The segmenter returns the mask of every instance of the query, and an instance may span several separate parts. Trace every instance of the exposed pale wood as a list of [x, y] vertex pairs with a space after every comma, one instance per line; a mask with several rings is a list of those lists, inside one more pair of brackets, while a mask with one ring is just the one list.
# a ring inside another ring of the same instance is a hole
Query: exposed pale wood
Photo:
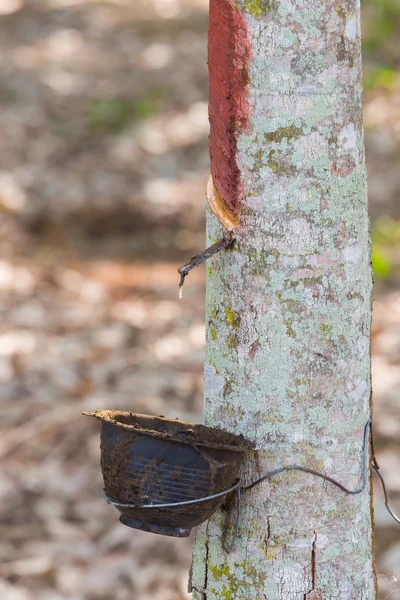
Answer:
[[235, 227], [239, 224], [239, 215], [230, 210], [227, 205], [223, 202], [221, 197], [213, 182], [212, 176], [210, 175], [207, 185], [206, 194], [209, 206], [214, 214], [228, 231], [233, 231]]

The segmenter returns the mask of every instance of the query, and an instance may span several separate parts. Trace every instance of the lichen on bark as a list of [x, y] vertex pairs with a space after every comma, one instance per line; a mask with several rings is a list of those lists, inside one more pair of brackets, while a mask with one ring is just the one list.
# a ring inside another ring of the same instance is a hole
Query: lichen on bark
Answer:
[[[235, 1], [245, 21], [250, 47], [248, 99], [251, 112], [246, 128], [237, 137], [237, 161], [246, 190], [233, 249], [214, 256], [207, 278], [207, 352], [205, 368], [205, 422], [241, 433], [255, 442], [258, 453], [248, 458], [242, 470], [243, 482], [250, 482], [266, 471], [287, 464], [302, 464], [323, 471], [356, 489], [361, 481], [363, 427], [370, 415], [370, 339], [371, 295], [370, 244], [361, 106], [361, 74], [359, 8], [358, 0], [279, 0], [269, 12], [250, 11], [247, 0]], [[239, 532], [233, 552], [225, 555], [220, 544], [225, 513], [218, 512], [198, 530], [193, 559], [193, 600], [372, 600], [376, 599], [369, 484], [363, 495], [351, 496], [305, 473], [289, 472], [244, 494]], [[207, 216], [208, 237], [210, 241], [224, 235], [223, 227], [209, 210]]]

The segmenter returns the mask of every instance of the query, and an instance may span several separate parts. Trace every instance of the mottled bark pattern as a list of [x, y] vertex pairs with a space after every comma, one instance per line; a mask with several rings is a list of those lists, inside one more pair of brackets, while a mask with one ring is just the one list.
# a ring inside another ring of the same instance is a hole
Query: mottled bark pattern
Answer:
[[[207, 353], [205, 369], [205, 420], [208, 425], [221, 426], [255, 440], [259, 452], [244, 465], [242, 476], [247, 483], [272, 468], [296, 462], [322, 471], [355, 488], [361, 484], [362, 439], [364, 426], [370, 414], [370, 341], [371, 295], [370, 247], [361, 109], [359, 4], [356, 0], [242, 0], [236, 4], [245, 21], [251, 48], [248, 89], [251, 112], [248, 127], [237, 138], [237, 161], [247, 188], [234, 248], [221, 253], [209, 261], [207, 288]], [[193, 560], [192, 581], [193, 600], [372, 600], [376, 598], [369, 488], [359, 496], [349, 496], [327, 483], [301, 472], [289, 472], [243, 495], [244, 507], [235, 549], [227, 556], [221, 549], [221, 529], [226, 515], [220, 512], [198, 530]], [[209, 244], [223, 235], [223, 228], [211, 211], [207, 212]]]

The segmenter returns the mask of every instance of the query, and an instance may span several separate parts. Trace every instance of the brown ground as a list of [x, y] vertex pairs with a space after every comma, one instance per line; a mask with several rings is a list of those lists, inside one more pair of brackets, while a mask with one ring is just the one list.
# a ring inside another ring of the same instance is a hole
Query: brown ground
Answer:
[[[0, 393], [3, 404], [0, 444], [0, 598], [7, 600], [184, 600], [192, 541], [157, 537], [118, 525], [116, 512], [102, 500], [102, 483], [99, 465], [99, 426], [94, 420], [81, 417], [81, 412], [111, 407], [199, 421], [202, 404], [202, 365], [204, 353], [204, 268], [193, 271], [185, 285], [184, 301], [178, 302], [176, 267], [204, 247], [204, 216], [203, 193], [208, 174], [207, 137], [206, 0], [36, 0], [23, 4], [23, 0], [0, 0], [0, 77], [0, 311], [8, 316], [0, 325]], [[375, 427], [379, 457], [395, 507], [400, 512], [399, 436], [400, 432], [400, 297], [397, 247], [392, 248], [393, 276], [376, 286], [373, 346], [374, 357]], [[400, 219], [398, 160], [400, 156], [400, 85], [390, 91], [375, 89], [366, 95], [365, 111], [372, 219], [384, 213]], [[378, 564], [383, 599], [400, 599], [400, 531], [385, 512], [378, 489], [376, 509]]]

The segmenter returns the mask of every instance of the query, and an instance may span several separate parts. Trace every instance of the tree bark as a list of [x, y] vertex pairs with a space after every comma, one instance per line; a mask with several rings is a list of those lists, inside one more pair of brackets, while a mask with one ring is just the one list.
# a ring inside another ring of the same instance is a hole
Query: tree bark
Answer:
[[[216, 203], [206, 217], [210, 245], [226, 232], [215, 213], [226, 226], [225, 210], [234, 228], [235, 246], [210, 259], [207, 280], [205, 392], [205, 423], [242, 434], [256, 443], [257, 452], [249, 457], [241, 473], [245, 485], [273, 468], [296, 463], [322, 471], [354, 489], [362, 482], [362, 445], [364, 426], [370, 415], [370, 345], [371, 291], [370, 244], [361, 106], [360, 1], [354, 0], [211, 0], [209, 44], [210, 81], [211, 165]], [[370, 482], [362, 495], [350, 496], [330, 484], [301, 472], [287, 472], [243, 494], [240, 527], [234, 548], [228, 556], [220, 545], [226, 514], [219, 510], [197, 533], [192, 566], [193, 600], [371, 600], [376, 599]]]

